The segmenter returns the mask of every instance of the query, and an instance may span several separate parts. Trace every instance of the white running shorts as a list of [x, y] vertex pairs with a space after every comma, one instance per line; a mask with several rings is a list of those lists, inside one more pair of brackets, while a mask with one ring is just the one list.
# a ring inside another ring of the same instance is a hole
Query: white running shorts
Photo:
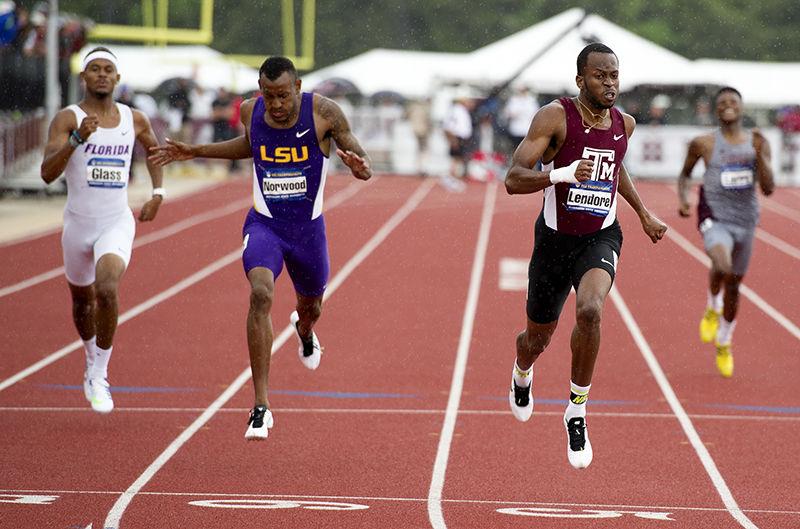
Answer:
[[62, 246], [66, 279], [75, 286], [87, 286], [94, 283], [96, 264], [103, 255], [114, 254], [123, 259], [126, 269], [130, 261], [135, 230], [135, 221], [131, 210], [127, 209], [121, 214], [106, 218], [95, 218], [82, 216], [65, 209], [62, 239]]

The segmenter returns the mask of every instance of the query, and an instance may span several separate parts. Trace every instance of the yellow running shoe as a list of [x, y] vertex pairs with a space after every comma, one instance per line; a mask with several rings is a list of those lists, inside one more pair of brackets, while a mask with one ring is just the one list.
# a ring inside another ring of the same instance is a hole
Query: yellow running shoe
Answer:
[[704, 343], [710, 343], [715, 339], [719, 325], [720, 313], [711, 308], [707, 308], [699, 325], [701, 341]]
[[718, 370], [723, 377], [728, 378], [732, 377], [734, 365], [733, 355], [730, 344], [723, 345], [717, 344], [716, 347], [717, 350], [716, 355], [716, 363]]

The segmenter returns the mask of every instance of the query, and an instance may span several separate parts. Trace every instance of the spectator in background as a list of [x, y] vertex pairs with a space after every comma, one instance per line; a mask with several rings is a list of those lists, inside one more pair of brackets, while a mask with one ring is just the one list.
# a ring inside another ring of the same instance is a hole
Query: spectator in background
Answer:
[[701, 98], [697, 100], [695, 107], [695, 113], [693, 121], [693, 125], [704, 126], [714, 126], [716, 123], [715, 119], [711, 112], [711, 105], [708, 99], [704, 98]]
[[[223, 87], [219, 87], [215, 98], [211, 104], [211, 117], [213, 132], [213, 142], [216, 143], [228, 140], [236, 137], [236, 131], [231, 125], [231, 120], [234, 114], [233, 101], [233, 95]], [[230, 160], [228, 164], [229, 170], [234, 171], [238, 169], [238, 160]]]
[[456, 96], [443, 122], [443, 130], [448, 140], [449, 146], [449, 154], [451, 159], [450, 176], [461, 180], [465, 176], [466, 164], [469, 157], [468, 144], [473, 134], [473, 128], [471, 112], [475, 104], [474, 100], [463, 93]]
[[182, 141], [190, 141], [189, 132], [189, 118], [191, 110], [190, 88], [189, 81], [183, 78], [177, 79], [174, 89], [168, 96], [168, 112], [169, 130], [175, 140]]
[[650, 104], [646, 124], [651, 125], [662, 125], [666, 124], [666, 110], [670, 105], [671, 102], [669, 96], [663, 94], [659, 94], [653, 98]]
[[430, 107], [430, 98], [421, 98], [423, 99], [411, 100], [407, 103], [406, 110], [407, 117], [417, 142], [418, 147], [417, 166], [418, 173], [424, 177], [426, 174], [426, 167], [428, 147], [428, 138], [431, 130]]
[[520, 86], [508, 100], [502, 112], [503, 117], [507, 125], [507, 130], [512, 143], [512, 150], [516, 149], [528, 133], [528, 129], [532, 121], [533, 117], [539, 109], [539, 105], [537, 100], [526, 86]]

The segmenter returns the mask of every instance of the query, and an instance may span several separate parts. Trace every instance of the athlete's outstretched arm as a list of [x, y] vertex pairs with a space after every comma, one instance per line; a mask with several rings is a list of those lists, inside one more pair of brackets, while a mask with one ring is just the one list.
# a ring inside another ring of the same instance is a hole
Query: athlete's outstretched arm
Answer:
[[635, 211], [639, 217], [644, 231], [651, 239], [654, 244], [659, 241], [667, 231], [667, 226], [656, 217], [649, 212], [642, 202], [640, 197], [623, 163], [617, 176], [619, 178], [617, 191]]
[[551, 157], [556, 155], [557, 150], [553, 147], [559, 135], [564, 136], [566, 131], [564, 108], [558, 103], [550, 103], [538, 111], [533, 119], [526, 136], [514, 152], [512, 159], [512, 165], [507, 174], [505, 180], [506, 191], [510, 194], [528, 194], [537, 192], [560, 181], [579, 182], [587, 180], [591, 178], [593, 162], [589, 160], [580, 160], [567, 167], [555, 170], [555, 175], [551, 178], [552, 171], [537, 171], [532, 169], [546, 153]]
[[184, 143], [167, 138], [165, 145], [150, 147], [148, 161], [159, 166], [165, 165], [174, 161], [182, 161], [199, 158], [240, 159], [248, 158], [252, 156], [249, 142], [244, 134], [236, 138], [216, 143], [196, 145]]
[[317, 109], [318, 113], [329, 125], [329, 132], [337, 147], [337, 153], [345, 164], [349, 167], [355, 177], [362, 180], [368, 180], [372, 175], [369, 157], [353, 134], [346, 117], [339, 106], [333, 101], [325, 97], [319, 97]]
[[[138, 110], [132, 109], [136, 139], [148, 152], [150, 148], [158, 146], [158, 141], [152, 127], [148, 117], [142, 112]], [[150, 200], [143, 205], [139, 215], [139, 221], [150, 221], [154, 219], [163, 200], [162, 195], [153, 195]], [[163, 170], [161, 166], [153, 162], [148, 158], [147, 163], [147, 168], [151, 178], [153, 189], [161, 188], [163, 184]]]
[[245, 127], [245, 134], [229, 140], [208, 144], [194, 145], [176, 141], [167, 138], [165, 145], [153, 147], [149, 151], [148, 160], [160, 166], [176, 161], [183, 161], [195, 158], [244, 159], [252, 157], [249, 135], [249, 122], [253, 110], [255, 99], [248, 99], [242, 103], [240, 117], [241, 121]]
[[690, 214], [689, 194], [691, 173], [696, 164], [702, 156], [703, 153], [701, 139], [696, 137], [690, 142], [684, 164], [678, 179], [679, 215], [687, 218]]
[[758, 129], [753, 129], [753, 145], [756, 152], [755, 167], [757, 180], [764, 196], [770, 196], [773, 192], [775, 187], [771, 161], [771, 154], [770, 145]]

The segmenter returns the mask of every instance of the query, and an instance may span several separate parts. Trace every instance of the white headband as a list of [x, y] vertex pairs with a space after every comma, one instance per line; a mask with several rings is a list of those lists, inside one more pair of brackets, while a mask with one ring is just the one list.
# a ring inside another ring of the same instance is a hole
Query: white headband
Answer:
[[100, 59], [104, 59], [110, 61], [115, 67], [115, 69], [119, 70], [117, 58], [108, 51], [100, 50], [90, 52], [84, 57], [82, 65], [82, 71], [85, 71], [90, 62], [94, 60]]

